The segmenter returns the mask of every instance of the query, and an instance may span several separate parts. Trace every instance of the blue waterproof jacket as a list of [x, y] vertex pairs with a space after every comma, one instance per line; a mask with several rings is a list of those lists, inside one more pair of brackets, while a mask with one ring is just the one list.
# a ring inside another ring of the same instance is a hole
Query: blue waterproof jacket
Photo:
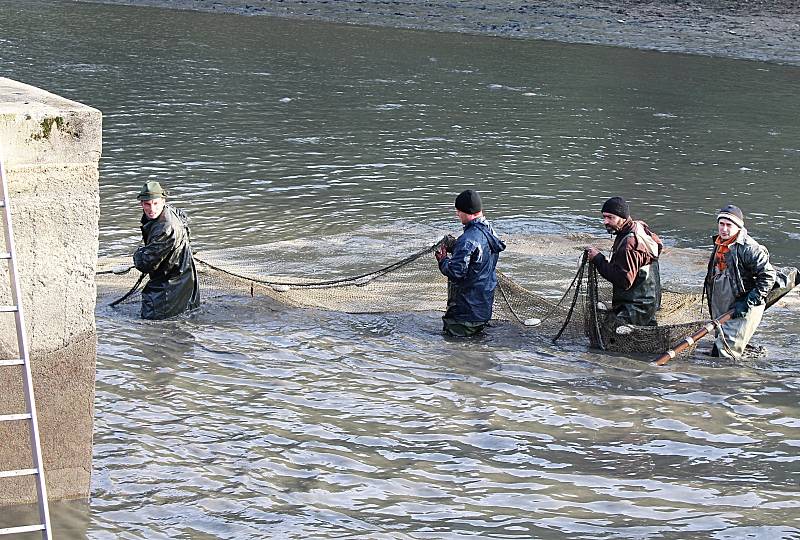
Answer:
[[463, 233], [456, 241], [451, 255], [442, 259], [439, 264], [440, 272], [448, 278], [448, 296], [447, 311], [444, 318], [460, 322], [485, 322], [491, 320], [495, 289], [497, 284], [496, 267], [500, 253], [507, 246], [497, 237], [485, 218], [479, 217], [466, 224]]

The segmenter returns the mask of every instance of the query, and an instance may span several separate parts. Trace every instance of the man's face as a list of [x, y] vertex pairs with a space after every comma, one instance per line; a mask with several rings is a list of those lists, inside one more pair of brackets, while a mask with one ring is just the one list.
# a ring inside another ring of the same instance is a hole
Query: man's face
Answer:
[[605, 212], [601, 215], [603, 215], [603, 224], [607, 231], [611, 234], [616, 234], [621, 229], [623, 225], [626, 221], [626, 219], [611, 213]]
[[724, 218], [718, 219], [718, 232], [721, 239], [726, 241], [733, 237], [737, 235], [740, 229], [736, 224], [729, 220]]
[[456, 209], [456, 213], [462, 225], [466, 225], [471, 219], [471, 215], [464, 212], [460, 210]]
[[141, 201], [141, 205], [144, 213], [149, 219], [155, 219], [159, 217], [163, 210], [165, 205], [165, 198], [158, 198], [157, 199], [145, 200]]

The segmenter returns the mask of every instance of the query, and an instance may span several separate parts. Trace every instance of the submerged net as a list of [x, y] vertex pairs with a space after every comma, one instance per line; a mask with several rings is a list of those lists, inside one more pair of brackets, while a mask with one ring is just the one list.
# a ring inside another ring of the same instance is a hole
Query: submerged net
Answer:
[[[288, 306], [354, 313], [377, 313], [446, 310], [447, 280], [439, 271], [432, 254], [438, 247], [437, 243], [375, 269], [359, 273], [351, 260], [331, 258], [325, 262], [302, 260], [302, 253], [286, 254], [269, 245], [206, 251], [195, 255], [203, 302], [209, 302], [224, 296], [246, 296], [264, 299]], [[499, 270], [493, 313], [494, 319], [512, 321], [537, 334], [555, 341], [581, 343], [604, 350], [628, 354], [635, 353], [657, 354], [668, 350], [683, 337], [700, 329], [709, 321], [700, 292], [664, 291], [656, 327], [625, 326], [621, 328], [610, 309], [612, 289], [610, 283], [598, 276], [596, 269], [583, 255], [575, 274], [562, 281], [560, 287], [554, 287], [552, 281], [537, 280], [535, 285], [526, 286]], [[132, 307], [141, 300], [134, 285], [140, 275], [134, 270], [120, 277], [100, 268], [97, 287]], [[315, 277], [290, 277], [291, 272]], [[545, 258], [537, 258], [541, 265], [547, 265]]]

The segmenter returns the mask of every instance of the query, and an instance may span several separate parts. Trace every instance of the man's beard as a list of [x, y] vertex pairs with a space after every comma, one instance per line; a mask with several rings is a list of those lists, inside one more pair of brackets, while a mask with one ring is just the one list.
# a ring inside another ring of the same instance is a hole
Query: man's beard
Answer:
[[618, 233], [618, 229], [617, 229], [610, 225], [606, 225], [605, 227], [608, 233], [612, 235], [614, 235]]

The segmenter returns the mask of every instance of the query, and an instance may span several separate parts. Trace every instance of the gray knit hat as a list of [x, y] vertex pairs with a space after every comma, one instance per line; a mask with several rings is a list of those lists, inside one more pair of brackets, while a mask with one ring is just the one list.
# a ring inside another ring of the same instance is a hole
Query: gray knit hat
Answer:
[[719, 212], [717, 216], [717, 221], [723, 218], [728, 220], [732, 222], [740, 228], [744, 228], [744, 217], [743, 213], [740, 208], [734, 205], [730, 204], [722, 208]]

